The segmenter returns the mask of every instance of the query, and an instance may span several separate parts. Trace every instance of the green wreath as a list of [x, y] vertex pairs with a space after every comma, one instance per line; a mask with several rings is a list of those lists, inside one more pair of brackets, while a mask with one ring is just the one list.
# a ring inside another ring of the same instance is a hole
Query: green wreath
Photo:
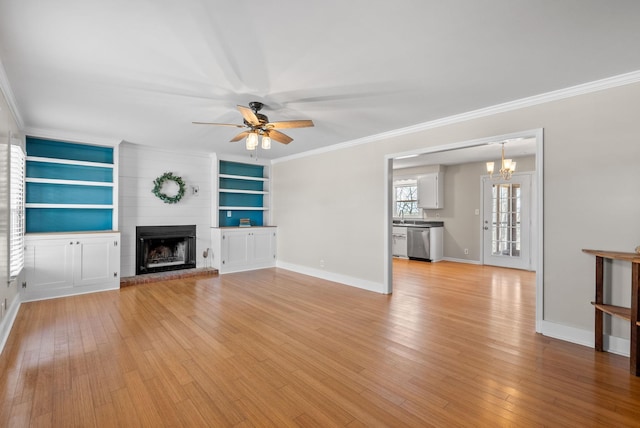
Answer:
[[[185, 191], [185, 184], [181, 177], [175, 175], [171, 172], [167, 172], [154, 180], [154, 187], [152, 191], [156, 196], [164, 202], [169, 204], [173, 204], [179, 202], [184, 195]], [[170, 196], [162, 192], [162, 187], [166, 181], [172, 181], [176, 183], [179, 187], [178, 192], [174, 196]]]

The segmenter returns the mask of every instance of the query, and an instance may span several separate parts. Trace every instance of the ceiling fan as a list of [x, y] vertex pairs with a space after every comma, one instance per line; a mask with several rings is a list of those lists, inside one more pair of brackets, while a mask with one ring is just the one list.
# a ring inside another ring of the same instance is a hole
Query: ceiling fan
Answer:
[[237, 108], [243, 116], [244, 125], [222, 123], [200, 122], [191, 122], [195, 124], [201, 124], [242, 128], [250, 128], [240, 133], [229, 141], [234, 142], [239, 141], [246, 137], [246, 146], [247, 150], [256, 150], [258, 143], [258, 136], [262, 136], [262, 149], [270, 149], [272, 139], [283, 144], [289, 144], [293, 139], [285, 134], [276, 129], [314, 127], [312, 120], [297, 120], [274, 122], [270, 122], [267, 116], [258, 112], [265, 106], [260, 102], [254, 101], [249, 103], [249, 108], [237, 104]]

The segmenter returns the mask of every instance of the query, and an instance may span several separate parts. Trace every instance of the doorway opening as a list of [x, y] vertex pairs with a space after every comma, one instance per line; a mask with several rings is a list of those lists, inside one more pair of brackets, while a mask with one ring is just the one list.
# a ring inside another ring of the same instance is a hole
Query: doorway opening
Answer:
[[[406, 152], [393, 154], [385, 156], [385, 181], [386, 185], [385, 200], [385, 293], [391, 293], [393, 289], [392, 255], [393, 186], [394, 168], [401, 164], [414, 166], [427, 159], [430, 164], [448, 165], [485, 162], [495, 160], [495, 143], [509, 141], [511, 147], [510, 156], [515, 157], [523, 156], [522, 149], [530, 150], [526, 154], [532, 156], [532, 167], [529, 174], [531, 180], [527, 190], [531, 193], [530, 217], [529, 215], [530, 232], [527, 232], [530, 246], [529, 254], [526, 255], [529, 265], [528, 270], [536, 271], [536, 331], [541, 331], [543, 308], [543, 266], [542, 262], [543, 240], [543, 129], [532, 130], [437, 146]], [[507, 241], [497, 247], [512, 250], [510, 257], [519, 253], [523, 258], [522, 237], [516, 235], [524, 233], [516, 220], [511, 226], [495, 223], [502, 228], [499, 241]], [[484, 246], [484, 229], [481, 225], [480, 218], [484, 223], [484, 217], [481, 213], [482, 209], [475, 209], [477, 228], [475, 239]], [[476, 264], [482, 264], [486, 260], [481, 252], [477, 257]], [[522, 191], [522, 186], [508, 189], [512, 195]], [[507, 232], [506, 228], [517, 226], [521, 229]], [[447, 254], [447, 240], [445, 237], [445, 261], [449, 258]], [[512, 181], [523, 174], [517, 173], [512, 177]], [[445, 219], [444, 229], [447, 234], [447, 223]], [[486, 169], [484, 174], [477, 174], [476, 178], [486, 174]], [[506, 217], [514, 213], [505, 212]], [[510, 232], [513, 239], [507, 239]], [[446, 197], [443, 205], [447, 208]], [[477, 200], [476, 204], [481, 204], [481, 200]], [[493, 226], [488, 229], [493, 233]], [[481, 189], [474, 194], [482, 193]], [[456, 156], [461, 160], [455, 161]]]

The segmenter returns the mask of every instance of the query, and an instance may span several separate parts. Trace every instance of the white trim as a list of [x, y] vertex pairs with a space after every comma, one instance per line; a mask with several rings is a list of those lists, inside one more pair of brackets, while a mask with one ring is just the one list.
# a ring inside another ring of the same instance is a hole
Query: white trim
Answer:
[[75, 133], [67, 131], [53, 130], [39, 128], [27, 127], [23, 131], [26, 136], [37, 138], [54, 140], [63, 142], [76, 143], [87, 145], [92, 145], [114, 147], [125, 141], [121, 139], [100, 137], [85, 134]]
[[276, 267], [292, 271], [298, 273], [329, 281], [370, 291], [385, 294], [384, 288], [383, 284], [354, 277], [330, 272], [323, 270], [311, 268], [304, 266], [278, 261], [277, 260]]
[[446, 261], [458, 263], [463, 263], [476, 265], [480, 265], [482, 264], [480, 261], [476, 260], [462, 259], [447, 257], [443, 257], [442, 261]]
[[[594, 332], [547, 321], [541, 321], [541, 333], [545, 336], [593, 348], [595, 347], [595, 341]], [[630, 340], [608, 335], [604, 335], [604, 348], [608, 352], [629, 357], [630, 347]]]
[[21, 293], [17, 293], [10, 304], [8, 312], [5, 312], [4, 316], [0, 324], [0, 353], [2, 353], [7, 341], [21, 305], [20, 294]]
[[118, 290], [120, 289], [120, 279], [113, 285], [105, 285], [104, 283], [87, 286], [81, 286], [53, 289], [43, 289], [28, 291], [22, 291], [22, 302], [29, 302], [54, 299], [64, 297], [75, 296], [100, 292]]
[[0, 59], [0, 89], [8, 105], [9, 109], [13, 116], [20, 130], [24, 128], [24, 123], [22, 118], [17, 107], [16, 101], [4, 67]]
[[[385, 132], [333, 145], [300, 153], [273, 159], [272, 163], [274, 164], [356, 146], [373, 142], [405, 135], [484, 117], [572, 97], [635, 83], [640, 82], [640, 70], [566, 88], [516, 100], [434, 120], [420, 124]], [[397, 153], [398, 156], [408, 156], [416, 152]]]

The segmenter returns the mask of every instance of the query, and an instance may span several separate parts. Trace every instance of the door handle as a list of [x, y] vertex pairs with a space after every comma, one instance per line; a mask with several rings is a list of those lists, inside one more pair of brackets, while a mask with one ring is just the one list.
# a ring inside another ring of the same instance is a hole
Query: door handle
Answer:
[[488, 230], [489, 229], [488, 226], [484, 226], [484, 230]]

